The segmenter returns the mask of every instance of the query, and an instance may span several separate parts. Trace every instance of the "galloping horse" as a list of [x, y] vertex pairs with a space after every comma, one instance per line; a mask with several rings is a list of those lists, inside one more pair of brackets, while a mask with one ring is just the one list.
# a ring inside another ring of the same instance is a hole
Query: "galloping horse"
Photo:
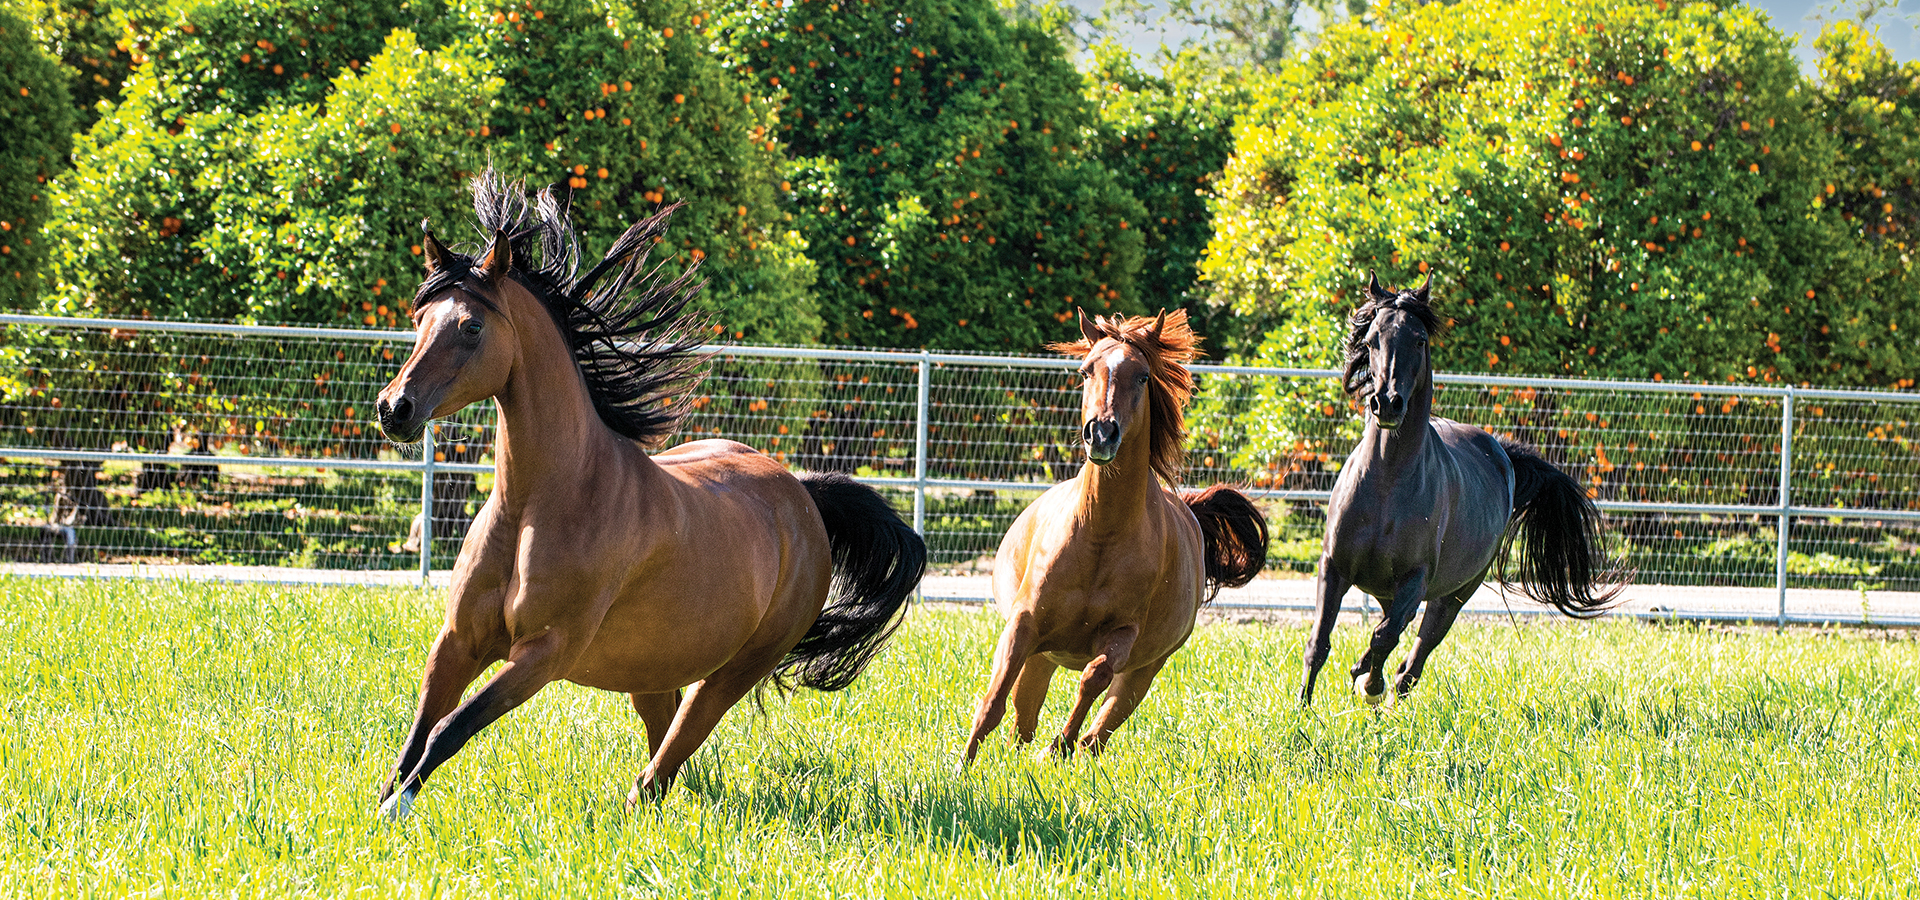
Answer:
[[[467, 535], [455, 567], [445, 621], [427, 660], [417, 715], [381, 796], [383, 815], [404, 817], [427, 777], [486, 726], [558, 678], [627, 694], [646, 729], [651, 756], [628, 801], [661, 794], [728, 709], [767, 679], [834, 691], [850, 684], [897, 626], [925, 565], [925, 545], [877, 492], [837, 475], [793, 475], [771, 458], [731, 440], [698, 440], [650, 457], [644, 447], [662, 441], [682, 420], [706, 359], [697, 352], [700, 320], [684, 310], [699, 288], [691, 268], [672, 278], [646, 260], [677, 204], [631, 227], [595, 266], [578, 275], [578, 242], [564, 208], [546, 191], [530, 207], [520, 185], [504, 186], [489, 168], [473, 184], [476, 212], [491, 241], [477, 259], [448, 250], [428, 231], [422, 242], [428, 275], [413, 300], [417, 347], [375, 404], [383, 431], [402, 444], [418, 440], [427, 422], [491, 396], [498, 408], [495, 486]], [[507, 662], [464, 703], [461, 693], [489, 664]]]
[[1439, 322], [1429, 302], [1431, 277], [1416, 290], [1385, 291], [1370, 272], [1366, 302], [1351, 315], [1343, 386], [1349, 394], [1366, 397], [1368, 418], [1362, 438], [1340, 471], [1331, 497], [1317, 586], [1317, 610], [1304, 655], [1303, 705], [1309, 703], [1345, 593], [1353, 585], [1380, 600], [1384, 614], [1367, 649], [1351, 670], [1356, 691], [1371, 704], [1384, 700], [1383, 666], [1423, 601], [1428, 605], [1413, 649], [1397, 671], [1394, 690], [1402, 697], [1411, 689], [1466, 602], [1511, 547], [1510, 526], [1517, 524], [1523, 547], [1518, 567], [1526, 595], [1579, 619], [1601, 614], [1622, 586], [1619, 570], [1600, 560], [1596, 544], [1597, 510], [1576, 481], [1524, 446], [1474, 427], [1432, 416], [1433, 383], [1429, 341]]
[[[1019, 742], [1032, 741], [1052, 675], [1062, 665], [1081, 670], [1075, 707], [1049, 752], [1065, 756], [1079, 747], [1096, 754], [1142, 700], [1156, 675], [1192, 632], [1199, 607], [1223, 586], [1243, 586], [1263, 568], [1268, 535], [1265, 517], [1242, 493], [1222, 486], [1183, 496], [1173, 492], [1184, 455], [1183, 407], [1193, 389], [1192, 375], [1183, 364], [1199, 354], [1183, 310], [1153, 318], [1100, 317], [1091, 321], [1080, 312], [1082, 340], [1050, 348], [1083, 359], [1082, 437], [1089, 461], [1077, 476], [1048, 490], [1019, 516], [999, 546], [993, 573], [994, 595], [1007, 624], [999, 641], [988, 691], [979, 702], [961, 768], [974, 758], [982, 740], [999, 724], [1011, 692]], [[1086, 716], [1103, 690], [1108, 696], [1086, 737], [1079, 736]]]

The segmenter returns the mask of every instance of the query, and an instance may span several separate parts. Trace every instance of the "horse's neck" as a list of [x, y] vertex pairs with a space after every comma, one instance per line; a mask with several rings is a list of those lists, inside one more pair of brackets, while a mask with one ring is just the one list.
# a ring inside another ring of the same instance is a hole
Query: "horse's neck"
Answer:
[[1159, 489], [1157, 477], [1151, 467], [1151, 432], [1146, 422], [1141, 422], [1122, 440], [1120, 452], [1114, 460], [1103, 466], [1087, 461], [1076, 481], [1079, 487], [1078, 518], [1093, 527], [1125, 527], [1145, 513], [1150, 496]]
[[593, 470], [617, 453], [616, 442], [626, 441], [601, 422], [570, 350], [548, 313], [532, 297], [522, 297], [514, 314], [519, 346], [507, 384], [497, 396], [496, 488], [510, 509], [521, 509], [529, 499], [590, 483]]

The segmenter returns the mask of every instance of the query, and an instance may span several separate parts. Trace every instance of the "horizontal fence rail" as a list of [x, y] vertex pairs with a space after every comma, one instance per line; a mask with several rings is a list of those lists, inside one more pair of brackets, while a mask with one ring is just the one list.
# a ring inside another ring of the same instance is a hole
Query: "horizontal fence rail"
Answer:
[[[475, 406], [435, 425], [419, 446], [389, 445], [372, 422], [372, 400], [411, 350], [412, 332], [0, 316], [0, 557], [7, 560], [268, 565], [338, 571], [446, 569], [491, 482], [492, 410]], [[1789, 589], [1824, 589], [1920, 592], [1920, 395], [1764, 384], [1684, 384], [1439, 374], [1436, 413], [1524, 441], [1582, 481], [1608, 516], [1607, 541], [1646, 584], [1774, 588], [1776, 608], [1747, 610], [1744, 617], [1790, 619]], [[1005, 527], [1041, 491], [1078, 470], [1076, 362], [1067, 358], [714, 345], [709, 373], [678, 441], [722, 436], [749, 444], [798, 469], [845, 471], [896, 496], [928, 541], [937, 572], [985, 572]], [[1361, 425], [1331, 371], [1196, 364], [1186, 479], [1192, 486], [1231, 482], [1268, 501], [1273, 525], [1272, 567], [1309, 575], [1317, 559], [1325, 500]]]

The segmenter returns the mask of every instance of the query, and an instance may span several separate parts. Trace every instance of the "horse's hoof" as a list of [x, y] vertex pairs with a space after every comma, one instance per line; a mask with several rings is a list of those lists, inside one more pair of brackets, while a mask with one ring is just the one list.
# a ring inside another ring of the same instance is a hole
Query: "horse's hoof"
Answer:
[[1376, 693], [1369, 692], [1368, 688], [1369, 676], [1364, 674], [1355, 678], [1354, 687], [1356, 694], [1370, 706], [1379, 706], [1385, 699], [1386, 695], [1384, 689], [1380, 692]]
[[400, 821], [406, 818], [410, 813], [417, 790], [411, 788], [391, 795], [379, 806], [379, 814], [384, 821], [391, 823]]

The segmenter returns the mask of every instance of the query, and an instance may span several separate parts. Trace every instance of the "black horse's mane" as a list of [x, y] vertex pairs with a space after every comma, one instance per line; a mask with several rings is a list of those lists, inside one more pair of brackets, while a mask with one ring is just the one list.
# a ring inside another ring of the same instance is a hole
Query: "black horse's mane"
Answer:
[[1369, 356], [1366, 338], [1378, 313], [1392, 310], [1403, 311], [1419, 320], [1430, 336], [1439, 330], [1440, 320], [1430, 304], [1431, 274], [1419, 288], [1392, 290], [1382, 288], [1373, 274], [1369, 272], [1369, 283], [1366, 289], [1368, 299], [1352, 313], [1349, 319], [1349, 334], [1345, 343], [1345, 368], [1342, 384], [1348, 394], [1360, 394], [1372, 388], [1372, 374], [1369, 368]]
[[[584, 378], [597, 415], [611, 430], [646, 445], [655, 445], [672, 433], [692, 410], [687, 400], [704, 378], [707, 355], [698, 351], [707, 331], [703, 315], [685, 310], [705, 284], [695, 280], [699, 259], [675, 275], [662, 264], [649, 268], [649, 254], [680, 202], [632, 225], [608, 250], [600, 262], [579, 273], [579, 242], [566, 205], [549, 188], [529, 201], [522, 183], [507, 184], [489, 167], [472, 182], [475, 211], [483, 234], [507, 236], [513, 263], [509, 274], [536, 297], [552, 316]], [[415, 307], [477, 275], [478, 258], [449, 250], [415, 294]]]

